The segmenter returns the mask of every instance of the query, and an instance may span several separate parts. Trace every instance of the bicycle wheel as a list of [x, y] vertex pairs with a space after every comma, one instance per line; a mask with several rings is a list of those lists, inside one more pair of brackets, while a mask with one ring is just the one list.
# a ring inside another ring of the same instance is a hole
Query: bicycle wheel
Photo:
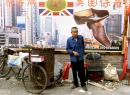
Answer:
[[0, 77], [4, 77], [9, 74], [10, 70], [11, 72], [11, 67], [8, 67], [7, 60], [7, 58], [3, 57], [1, 58], [0, 59]]
[[22, 79], [24, 86], [28, 92], [35, 94], [39, 94], [40, 93], [46, 88], [47, 84], [47, 74], [43, 67], [39, 66], [41, 65], [34, 64], [30, 64], [32, 65], [27, 65], [24, 70], [23, 73], [23, 77], [22, 75], [23, 78]]

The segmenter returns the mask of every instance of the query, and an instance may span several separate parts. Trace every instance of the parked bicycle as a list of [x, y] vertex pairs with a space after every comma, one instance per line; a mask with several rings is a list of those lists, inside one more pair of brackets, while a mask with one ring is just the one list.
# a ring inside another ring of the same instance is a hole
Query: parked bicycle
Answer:
[[0, 63], [1, 61], [0, 66], [0, 77], [4, 77], [8, 75], [11, 70], [12, 69], [7, 66], [8, 55], [14, 55], [12, 54], [16, 53], [7, 47], [4, 47], [0, 49], [3, 49], [1, 50], [2, 52], [1, 51]]
[[23, 67], [19, 68], [18, 72], [14, 72], [16, 71], [12, 68], [14, 67], [9, 67], [7, 63], [9, 53], [10, 54], [12, 55], [16, 52], [8, 48], [4, 48], [4, 53], [2, 57], [1, 58], [0, 63], [1, 61], [0, 66], [0, 77], [7, 77], [5, 76], [9, 75], [9, 74], [12, 70], [14, 74], [16, 79], [18, 80], [22, 80], [22, 82], [27, 91], [31, 93], [38, 94], [42, 92], [46, 88], [47, 84], [47, 74], [45, 70], [41, 65], [40, 67], [40, 62], [32, 62], [31, 59], [32, 58], [31, 55], [32, 55], [31, 52], [32, 49], [24, 49], [24, 51], [27, 51], [28, 55], [28, 57], [25, 57], [22, 62], [22, 66]]

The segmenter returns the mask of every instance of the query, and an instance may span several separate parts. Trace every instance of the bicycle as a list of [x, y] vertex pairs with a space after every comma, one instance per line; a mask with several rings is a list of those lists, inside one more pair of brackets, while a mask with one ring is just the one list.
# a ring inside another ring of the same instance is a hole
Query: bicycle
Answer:
[[18, 72], [16, 73], [13, 69], [13, 67], [7, 67], [7, 56], [4, 55], [3, 60], [6, 60], [6, 62], [2, 62], [0, 69], [1, 67], [2, 69], [3, 65], [5, 68], [3, 68], [3, 69], [7, 68], [8, 68], [7, 72], [5, 72], [1, 71], [2, 70], [1, 68], [0, 70], [1, 73], [2, 72], [0, 77], [6, 77], [11, 71], [12, 69], [13, 73], [14, 71], [15, 77], [17, 80], [22, 80], [22, 82], [27, 91], [34, 94], [38, 94], [42, 92], [47, 86], [47, 74], [45, 70], [42, 66], [41, 67], [39, 62], [31, 62], [31, 50], [33, 49], [25, 49], [23, 50], [27, 50], [28, 56], [27, 58], [26, 56], [22, 62], [22, 68], [19, 68]]
[[4, 77], [8, 75], [11, 70], [11, 68], [8, 68], [7, 64], [8, 54], [13, 55], [15, 52], [10, 49], [6, 47], [1, 48], [2, 50], [2, 54], [0, 60], [1, 64], [0, 62], [0, 77]]

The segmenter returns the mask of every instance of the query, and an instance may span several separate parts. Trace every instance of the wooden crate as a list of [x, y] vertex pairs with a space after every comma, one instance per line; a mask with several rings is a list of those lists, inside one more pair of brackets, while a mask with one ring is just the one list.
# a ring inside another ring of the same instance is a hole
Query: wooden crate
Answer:
[[46, 70], [48, 78], [48, 86], [52, 85], [54, 82], [54, 48], [32, 48], [32, 54], [39, 54], [41, 56], [45, 56], [46, 60], [45, 62], [41, 62], [40, 65]]

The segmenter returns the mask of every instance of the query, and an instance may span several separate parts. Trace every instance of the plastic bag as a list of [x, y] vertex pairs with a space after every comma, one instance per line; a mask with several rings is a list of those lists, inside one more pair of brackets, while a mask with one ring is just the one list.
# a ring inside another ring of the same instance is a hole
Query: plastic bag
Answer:
[[69, 62], [65, 62], [63, 69], [62, 80], [65, 80], [69, 78], [69, 71], [71, 67], [71, 63]]
[[7, 63], [9, 67], [17, 67], [22, 68], [22, 58], [19, 56], [12, 55], [8, 55], [8, 59]]
[[104, 70], [104, 79], [107, 80], [119, 81], [119, 80], [116, 67], [114, 67], [110, 64], [108, 64], [106, 68]]
[[54, 66], [54, 80], [56, 80], [60, 79], [62, 71], [63, 65], [62, 63], [56, 61], [56, 64]]

